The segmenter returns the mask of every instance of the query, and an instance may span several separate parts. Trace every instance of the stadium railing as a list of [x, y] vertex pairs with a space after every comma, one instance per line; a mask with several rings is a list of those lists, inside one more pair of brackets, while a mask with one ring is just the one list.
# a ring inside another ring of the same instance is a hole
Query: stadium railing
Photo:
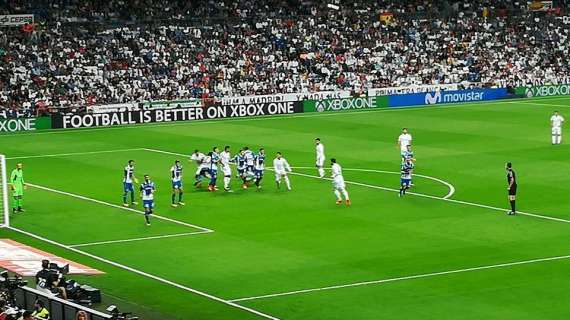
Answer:
[[111, 315], [59, 298], [45, 293], [29, 287], [24, 286], [16, 289], [14, 294], [16, 302], [18, 308], [28, 310], [32, 310], [34, 306], [34, 302], [37, 300], [43, 301], [50, 314], [50, 320], [72, 320], [76, 319], [76, 315], [79, 311], [83, 311], [87, 313], [90, 320], [95, 320], [114, 319]]

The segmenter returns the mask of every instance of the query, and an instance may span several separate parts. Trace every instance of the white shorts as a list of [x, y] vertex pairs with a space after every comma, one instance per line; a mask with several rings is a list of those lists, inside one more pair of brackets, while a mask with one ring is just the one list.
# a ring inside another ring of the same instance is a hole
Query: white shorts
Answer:
[[316, 166], [319, 167], [323, 167], [324, 165], [325, 160], [325, 156], [317, 156], [316, 161]]
[[342, 177], [340, 178], [335, 178], [333, 181], [333, 188], [336, 190], [342, 190], [346, 188], [345, 182], [343, 178]]
[[279, 171], [275, 171], [275, 177], [276, 181], [279, 181], [283, 176], [287, 175], [287, 172], [285, 170], [281, 170]]
[[562, 133], [561, 127], [552, 127], [552, 135], [561, 135]]
[[231, 176], [232, 172], [231, 174], [231, 167], [229, 166], [223, 166], [222, 171], [225, 177], [226, 176]]

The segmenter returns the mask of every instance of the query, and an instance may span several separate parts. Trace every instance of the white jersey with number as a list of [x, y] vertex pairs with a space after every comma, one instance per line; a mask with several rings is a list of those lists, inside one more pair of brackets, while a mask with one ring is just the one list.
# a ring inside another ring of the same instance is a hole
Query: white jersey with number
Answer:
[[334, 163], [331, 168], [333, 183], [334, 188], [337, 189], [344, 189], [345, 187], [345, 183], [344, 178], [342, 174], [342, 168], [338, 163]]
[[325, 157], [324, 145], [321, 143], [320, 143], [316, 145], [316, 165], [320, 167], [321, 167], [324, 165]]
[[402, 134], [398, 137], [398, 141], [400, 145], [400, 148], [402, 152], [407, 151], [407, 146], [412, 144], [412, 138], [411, 134], [407, 133], [406, 134]]
[[290, 166], [285, 158], [275, 158], [273, 162], [274, 170], [276, 175], [284, 175], [292, 171]]

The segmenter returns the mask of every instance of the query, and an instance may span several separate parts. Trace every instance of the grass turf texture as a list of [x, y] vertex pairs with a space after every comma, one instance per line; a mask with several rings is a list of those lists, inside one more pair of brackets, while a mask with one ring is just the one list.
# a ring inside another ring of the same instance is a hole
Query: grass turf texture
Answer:
[[[150, 148], [188, 154], [196, 148], [206, 151], [215, 146], [231, 145], [234, 154], [240, 146], [265, 147], [270, 160], [275, 152], [282, 151], [292, 166], [314, 166], [314, 137], [322, 138], [328, 159], [335, 156], [343, 167], [398, 171], [400, 159], [394, 142], [402, 127], [409, 127], [414, 137], [418, 173], [442, 179], [456, 186], [455, 199], [505, 208], [505, 212], [413, 196], [398, 198], [396, 193], [348, 184], [353, 207], [335, 206], [330, 182], [301, 176], [291, 176], [293, 191], [275, 190], [273, 173], [267, 170], [262, 191], [242, 190], [234, 177], [234, 193], [210, 193], [191, 187], [195, 167], [180, 157], [143, 150], [10, 160], [9, 167], [23, 161], [27, 182], [121, 205], [122, 169], [128, 159], [135, 159], [138, 179], [148, 172], [158, 187], [156, 214], [207, 228], [216, 232], [182, 237], [81, 247], [81, 250], [226, 299], [230, 299], [504, 263], [570, 254], [570, 224], [525, 216], [507, 217], [505, 162], [512, 161], [519, 180], [518, 209], [570, 220], [570, 205], [567, 201], [570, 146], [550, 146], [549, 115], [558, 108], [565, 115], [566, 98], [437, 107], [305, 115], [290, 117], [185, 123], [90, 130], [60, 131], [0, 136], [0, 150], [9, 157], [136, 148]], [[238, 303], [282, 319], [555, 319], [566, 317], [570, 280], [567, 276], [569, 259], [537, 263], [239, 302]], [[12, 226], [68, 245], [200, 231], [191, 227], [155, 219], [150, 229], [145, 226], [143, 217], [124, 210], [30, 187], [25, 194], [26, 213], [12, 217]], [[102, 289], [108, 301], [122, 303], [151, 319], [257, 319], [253, 314], [132, 273], [9, 230], [0, 230], [2, 235], [105, 271], [104, 276], [74, 277]], [[185, 207], [170, 208], [169, 168], [177, 157], [185, 163]], [[398, 189], [399, 177], [394, 174], [345, 170], [346, 180]], [[416, 177], [414, 192], [442, 197], [449, 191], [443, 184]], [[297, 169], [298, 173], [316, 175], [315, 169]]]

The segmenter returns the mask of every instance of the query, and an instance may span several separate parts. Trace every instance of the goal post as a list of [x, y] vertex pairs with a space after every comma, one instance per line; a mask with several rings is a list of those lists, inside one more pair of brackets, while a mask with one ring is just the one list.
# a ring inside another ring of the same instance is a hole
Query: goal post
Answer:
[[5, 155], [0, 155], [0, 174], [1, 180], [0, 184], [1, 198], [2, 199], [1, 204], [1, 208], [0, 208], [2, 212], [1, 216], [0, 227], [10, 227], [10, 215], [9, 217], [10, 210], [9, 195], [8, 197], [9, 191], [9, 187], [8, 183], [6, 163], [6, 159]]

